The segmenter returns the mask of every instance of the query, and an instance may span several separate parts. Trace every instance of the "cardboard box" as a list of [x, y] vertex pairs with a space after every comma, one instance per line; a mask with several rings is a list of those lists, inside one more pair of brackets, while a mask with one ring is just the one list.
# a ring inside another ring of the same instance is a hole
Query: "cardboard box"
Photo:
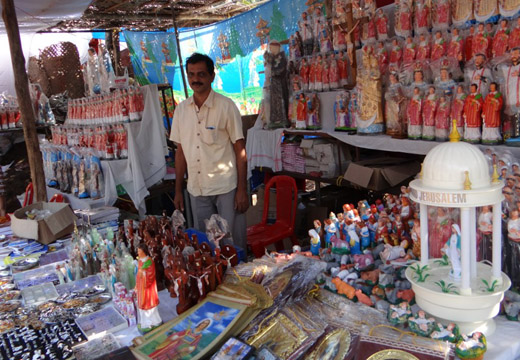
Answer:
[[[77, 219], [69, 205], [64, 203], [55, 203], [39, 202], [15, 211], [11, 220], [11, 229], [16, 236], [23, 238], [34, 239], [43, 244], [48, 244], [71, 233], [74, 228], [74, 223]], [[39, 221], [27, 219], [26, 212], [34, 209], [42, 210], [47, 209], [53, 213], [44, 219]]]
[[402, 158], [391, 158], [384, 157], [350, 163], [344, 175], [344, 179], [362, 187], [368, 189], [378, 191], [386, 189], [395, 186], [411, 177], [416, 175], [420, 171], [421, 165], [418, 161]]

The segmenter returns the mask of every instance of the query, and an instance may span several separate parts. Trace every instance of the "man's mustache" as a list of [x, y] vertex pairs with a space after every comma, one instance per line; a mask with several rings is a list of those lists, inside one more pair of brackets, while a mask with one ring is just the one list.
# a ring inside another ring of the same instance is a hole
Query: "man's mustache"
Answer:
[[192, 85], [202, 85], [202, 83], [198, 82], [192, 82]]

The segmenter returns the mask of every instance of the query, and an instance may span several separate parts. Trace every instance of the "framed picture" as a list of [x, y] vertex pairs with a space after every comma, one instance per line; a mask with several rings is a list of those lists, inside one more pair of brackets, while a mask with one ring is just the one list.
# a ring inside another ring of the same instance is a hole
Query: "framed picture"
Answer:
[[135, 355], [141, 359], [166, 360], [174, 359], [195, 360], [202, 358], [217, 347], [225, 339], [230, 335], [235, 325], [243, 314], [247, 307], [243, 305], [212, 298], [204, 301], [188, 311], [157, 329], [153, 336], [146, 338], [146, 341], [134, 349]]
[[253, 348], [245, 343], [233, 337], [226, 341], [226, 342], [218, 352], [211, 357], [211, 360], [243, 360], [247, 359], [252, 352]]

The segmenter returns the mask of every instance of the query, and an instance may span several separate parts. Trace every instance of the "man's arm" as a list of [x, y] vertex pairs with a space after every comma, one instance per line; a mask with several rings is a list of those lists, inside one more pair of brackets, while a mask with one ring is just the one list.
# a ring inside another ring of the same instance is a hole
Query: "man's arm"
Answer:
[[186, 161], [181, 144], [177, 142], [177, 147], [175, 155], [175, 172], [176, 176], [175, 185], [175, 189], [174, 204], [175, 208], [179, 210], [184, 211], [184, 207], [183, 188], [185, 173], [186, 175], [187, 165]]
[[235, 208], [238, 212], [243, 213], [248, 209], [249, 205], [249, 201], [247, 193], [247, 159], [245, 147], [245, 139], [238, 139], [233, 145], [236, 158], [237, 174], [237, 189], [235, 197]]

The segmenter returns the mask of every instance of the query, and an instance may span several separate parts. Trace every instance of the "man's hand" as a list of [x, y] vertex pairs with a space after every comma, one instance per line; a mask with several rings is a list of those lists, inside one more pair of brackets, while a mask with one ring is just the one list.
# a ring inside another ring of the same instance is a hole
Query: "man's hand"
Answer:
[[184, 211], [184, 199], [182, 191], [178, 191], [175, 193], [174, 202], [173, 200], [174, 205], [177, 210]]
[[238, 189], [237, 190], [235, 196], [235, 210], [236, 210], [240, 213], [245, 213], [247, 210], [249, 206], [249, 200], [247, 195], [247, 191], [243, 189], [242, 190]]

